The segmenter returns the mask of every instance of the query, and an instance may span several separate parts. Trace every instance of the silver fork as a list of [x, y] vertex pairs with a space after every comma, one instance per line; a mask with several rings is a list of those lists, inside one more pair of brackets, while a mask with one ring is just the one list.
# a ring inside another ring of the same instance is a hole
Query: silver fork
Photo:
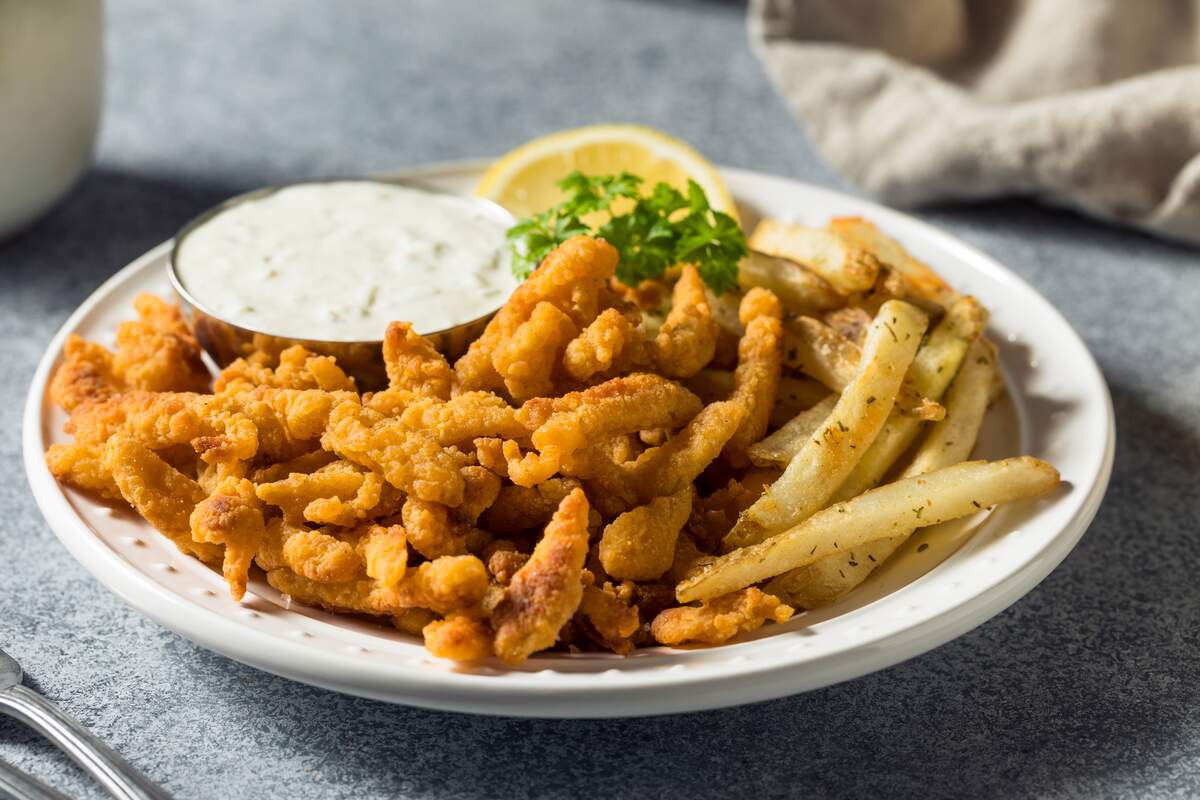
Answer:
[[0, 711], [24, 722], [47, 738], [99, 782], [117, 800], [170, 800], [170, 796], [130, 765], [77, 722], [38, 693], [22, 685], [23, 672], [18, 662], [0, 649]]
[[70, 800], [70, 798], [35, 778], [22, 772], [4, 761], [0, 759], [0, 798], [11, 798], [11, 800]]

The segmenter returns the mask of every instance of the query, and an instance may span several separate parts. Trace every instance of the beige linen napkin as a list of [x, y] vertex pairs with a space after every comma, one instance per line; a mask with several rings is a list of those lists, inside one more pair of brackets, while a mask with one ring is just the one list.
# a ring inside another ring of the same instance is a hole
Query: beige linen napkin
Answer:
[[1029, 195], [1191, 243], [1200, 243], [1200, 0], [752, 0], [749, 35], [769, 73], [823, 157], [855, 184], [891, 203], [903, 205], [1018, 194]]

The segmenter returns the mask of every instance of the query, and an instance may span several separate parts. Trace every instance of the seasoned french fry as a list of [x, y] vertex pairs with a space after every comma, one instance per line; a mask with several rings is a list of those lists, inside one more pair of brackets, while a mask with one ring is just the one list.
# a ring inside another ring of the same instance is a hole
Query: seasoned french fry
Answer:
[[721, 596], [840, 552], [891, 536], [912, 526], [925, 527], [969, 515], [993, 505], [1037, 496], [1052, 490], [1059, 482], [1058, 472], [1048, 463], [1032, 457], [1017, 457], [994, 462], [964, 462], [927, 475], [902, 479], [818, 512], [800, 524], [756, 544], [736, 550], [703, 565], [676, 586], [676, 599], [685, 603]]
[[898, 272], [913, 291], [948, 308], [960, 299], [959, 295], [928, 265], [914, 257], [898, 242], [882, 233], [873, 223], [858, 217], [842, 217], [831, 220], [828, 229], [874, 254], [880, 262]]
[[[862, 353], [859, 346], [824, 323], [809, 317], [799, 317], [785, 322], [784, 349], [784, 363], [789, 367], [808, 374], [833, 391], [841, 392], [853, 378]], [[941, 419], [945, 410], [937, 403], [922, 395], [905, 381], [897, 397], [897, 405], [903, 414], [929, 420]]]
[[[993, 347], [981, 338], [973, 343], [946, 396], [947, 418], [931, 426], [902, 477], [912, 477], [948, 467], [969, 458], [985, 414], [995, 366]], [[867, 544], [862, 548], [831, 556], [774, 578], [767, 586], [768, 591], [805, 608], [815, 608], [832, 603], [859, 585], [915, 531], [915, 527], [902, 533]]]
[[879, 262], [871, 252], [856, 242], [833, 231], [768, 219], [763, 219], [748, 239], [749, 248], [754, 251], [796, 262], [820, 276], [838, 293], [845, 294], [868, 290], [875, 284], [879, 269]]
[[[969, 296], [961, 299], [950, 308], [945, 317], [934, 329], [909, 368], [908, 380], [917, 391], [934, 400], [939, 400], [957, 371], [972, 341], [981, 334], [986, 324], [987, 313], [974, 298]], [[834, 500], [844, 500], [855, 496], [878, 484], [887, 472], [914, 442], [921, 429], [921, 419], [893, 413], [877, 438], [835, 495]]]
[[825, 280], [797, 263], [761, 253], [752, 252], [739, 263], [739, 283], [744, 291], [757, 286], [772, 291], [789, 311], [817, 312], [844, 306], [845, 299], [831, 288]]
[[917, 350], [927, 323], [927, 317], [913, 306], [897, 301], [883, 305], [868, 334], [857, 374], [840, 397], [818, 434], [807, 440], [780, 477], [757, 502], [744, 512], [722, 543], [727, 550], [760, 541], [770, 534], [799, 522], [824, 506], [878, 434], [892, 409], [903, 377]]
[[830, 394], [809, 409], [800, 412], [780, 428], [750, 448], [748, 454], [752, 463], [761, 467], [785, 467], [826, 420], [834, 409], [839, 396], [834, 394]]

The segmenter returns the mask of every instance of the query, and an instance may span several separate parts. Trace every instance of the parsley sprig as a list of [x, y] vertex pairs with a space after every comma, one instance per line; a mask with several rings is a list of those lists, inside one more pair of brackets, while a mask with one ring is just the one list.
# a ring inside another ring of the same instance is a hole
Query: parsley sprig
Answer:
[[[737, 288], [738, 262], [747, 252], [746, 237], [736, 221], [727, 214], [712, 209], [702, 188], [689, 179], [686, 195], [662, 181], [646, 196], [639, 191], [644, 179], [626, 172], [617, 175], [587, 176], [576, 170], [557, 184], [567, 196], [562, 203], [542, 213], [522, 220], [506, 232], [513, 251], [513, 272], [520, 280], [528, 276], [551, 250], [573, 236], [591, 234], [605, 239], [621, 253], [616, 275], [622, 283], [633, 286], [647, 279], [658, 277], [676, 263], [694, 263], [706, 284], [717, 294]], [[609, 212], [609, 219], [594, 230], [581, 218], [602, 211]], [[633, 203], [625, 213], [612, 214], [613, 203], [622, 197]]]

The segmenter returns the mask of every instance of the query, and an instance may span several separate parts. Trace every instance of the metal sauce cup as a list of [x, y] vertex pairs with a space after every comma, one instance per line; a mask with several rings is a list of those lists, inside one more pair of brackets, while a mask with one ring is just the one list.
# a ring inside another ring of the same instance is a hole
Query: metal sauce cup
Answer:
[[[175, 237], [168, 264], [168, 276], [185, 318], [189, 321], [200, 344], [221, 369], [236, 359], [261, 351], [275, 356], [288, 347], [300, 345], [315, 353], [335, 357], [340, 367], [355, 379], [361, 390], [374, 390], [387, 386], [382, 350], [382, 329], [379, 338], [365, 341], [332, 341], [283, 337], [264, 331], [255, 330], [223, 318], [210, 311], [185, 286], [177, 271], [177, 258], [183, 242], [189, 234], [216, 216], [235, 205], [262, 198], [289, 186], [352, 181], [365, 181], [398, 185], [433, 193], [446, 193], [414, 181], [379, 178], [335, 178], [321, 181], [308, 181], [259, 189], [235, 196], [200, 214], [185, 225]], [[420, 333], [451, 361], [464, 353], [468, 347], [483, 331], [496, 311], [492, 311], [476, 319], [439, 330]], [[470, 198], [490, 215], [510, 226], [515, 222], [513, 216], [499, 205], [482, 198]]]

